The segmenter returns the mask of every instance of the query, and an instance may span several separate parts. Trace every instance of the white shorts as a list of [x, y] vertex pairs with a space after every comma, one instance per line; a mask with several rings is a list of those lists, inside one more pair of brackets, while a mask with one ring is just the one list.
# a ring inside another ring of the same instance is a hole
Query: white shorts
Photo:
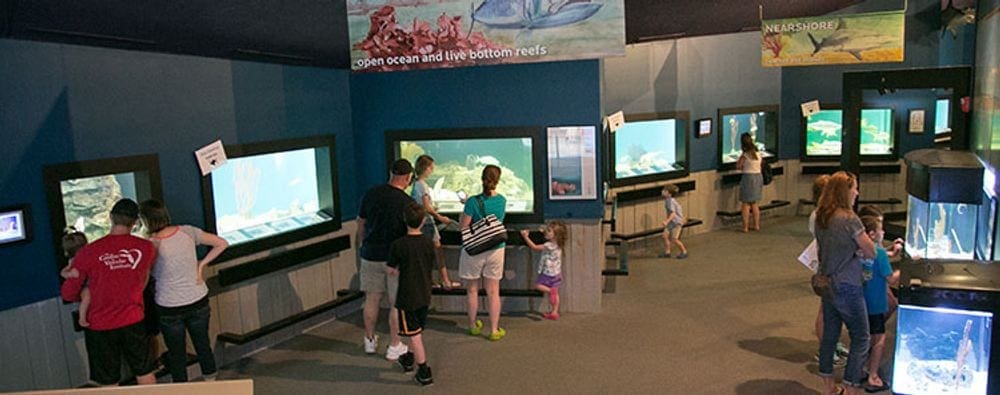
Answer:
[[386, 262], [382, 261], [369, 261], [361, 258], [361, 264], [359, 272], [360, 284], [360, 290], [369, 293], [387, 293], [389, 305], [394, 307], [398, 288], [398, 275], [389, 275], [386, 271]]
[[459, 264], [459, 274], [460, 278], [468, 280], [477, 280], [483, 277], [490, 279], [501, 280], [503, 277], [505, 247], [487, 251], [471, 257], [462, 247]]

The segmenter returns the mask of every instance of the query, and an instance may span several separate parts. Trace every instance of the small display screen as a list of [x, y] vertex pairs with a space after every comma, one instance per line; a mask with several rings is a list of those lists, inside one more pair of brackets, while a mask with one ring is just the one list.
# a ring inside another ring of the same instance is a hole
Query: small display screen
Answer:
[[9, 243], [24, 240], [28, 237], [27, 236], [24, 212], [20, 210], [13, 211], [0, 212], [0, 244]]

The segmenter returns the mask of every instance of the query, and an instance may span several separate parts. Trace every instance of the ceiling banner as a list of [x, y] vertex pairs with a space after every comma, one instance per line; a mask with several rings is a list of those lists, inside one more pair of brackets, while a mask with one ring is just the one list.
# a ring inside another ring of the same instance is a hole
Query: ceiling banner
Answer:
[[768, 67], [868, 63], [899, 62], [904, 61], [905, 11], [897, 11], [862, 14], [762, 20], [762, 66]]
[[347, 0], [348, 30], [351, 46], [351, 68], [355, 71], [368, 72], [389, 71], [594, 58], [624, 55], [625, 43], [624, 0]]

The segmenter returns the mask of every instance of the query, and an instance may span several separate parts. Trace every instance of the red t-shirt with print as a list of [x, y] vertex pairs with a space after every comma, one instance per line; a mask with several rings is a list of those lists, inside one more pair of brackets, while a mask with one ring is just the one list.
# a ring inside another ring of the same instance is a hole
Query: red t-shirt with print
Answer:
[[152, 242], [129, 234], [108, 235], [93, 242], [79, 250], [73, 260], [73, 265], [79, 272], [79, 277], [67, 279], [63, 284], [61, 290], [63, 299], [70, 301], [79, 301], [82, 288], [86, 286], [90, 289], [91, 301], [87, 318], [92, 330], [112, 330], [137, 323], [144, 319], [144, 304], [143, 293], [152, 265], [155, 261], [156, 249]]

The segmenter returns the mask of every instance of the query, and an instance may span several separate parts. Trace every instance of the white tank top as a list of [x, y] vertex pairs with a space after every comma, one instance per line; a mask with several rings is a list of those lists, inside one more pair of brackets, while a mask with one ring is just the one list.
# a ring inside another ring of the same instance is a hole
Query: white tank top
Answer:
[[758, 151], [758, 159], [752, 159], [749, 155], [745, 154], [743, 155], [745, 159], [742, 168], [741, 173], [748, 174], [752, 174], [761, 173], [761, 165], [762, 157]]

